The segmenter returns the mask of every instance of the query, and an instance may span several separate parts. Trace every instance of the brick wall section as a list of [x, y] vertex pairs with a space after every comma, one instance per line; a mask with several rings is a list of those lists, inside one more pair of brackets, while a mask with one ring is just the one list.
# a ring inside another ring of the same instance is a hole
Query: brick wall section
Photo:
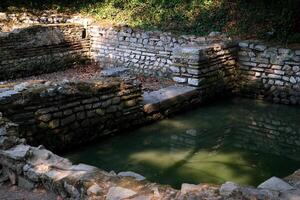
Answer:
[[123, 128], [125, 129], [135, 125], [140, 124], [143, 119], [143, 113], [141, 107], [141, 90], [140, 85], [129, 80], [122, 81], [113, 79], [106, 82], [97, 81], [88, 83], [79, 82], [77, 83], [63, 83], [50, 85], [40, 84], [35, 84], [27, 86], [25, 90], [5, 97], [0, 98], [0, 109], [4, 115], [14, 122], [19, 124], [22, 135], [31, 143], [36, 144], [44, 144], [49, 148], [58, 150], [68, 148], [74, 145], [90, 141], [98, 137], [116, 132]]
[[240, 73], [240, 86], [241, 94], [245, 96], [254, 96], [267, 99], [276, 103], [293, 104], [300, 104], [300, 50], [295, 50], [265, 45], [259, 42], [251, 42], [245, 41], [239, 43], [240, 49], [238, 56], [239, 62], [238, 62]]
[[56, 71], [66, 68], [77, 62], [83, 61], [89, 59], [89, 39], [87, 36], [85, 28], [81, 25], [75, 24], [58, 24], [54, 25], [35, 25], [27, 28], [17, 29], [12, 32], [6, 33], [2, 33], [0, 36], [0, 80], [6, 80], [6, 79], [19, 77]]

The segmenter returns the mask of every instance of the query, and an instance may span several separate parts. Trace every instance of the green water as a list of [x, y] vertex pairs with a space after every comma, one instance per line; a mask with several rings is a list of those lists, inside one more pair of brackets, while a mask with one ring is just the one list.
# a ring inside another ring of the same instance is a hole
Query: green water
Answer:
[[133, 171], [145, 176], [148, 180], [171, 185], [178, 189], [182, 183], [222, 183], [226, 181], [232, 181], [246, 185], [256, 185], [272, 176], [283, 177], [300, 168], [300, 107], [293, 107], [281, 105], [274, 105], [252, 100], [240, 99], [234, 99], [203, 106], [170, 119], [164, 120], [129, 133], [125, 133], [111, 137], [71, 153], [66, 156], [76, 163], [84, 163], [97, 166], [108, 171], [112, 170], [116, 172], [125, 171]]

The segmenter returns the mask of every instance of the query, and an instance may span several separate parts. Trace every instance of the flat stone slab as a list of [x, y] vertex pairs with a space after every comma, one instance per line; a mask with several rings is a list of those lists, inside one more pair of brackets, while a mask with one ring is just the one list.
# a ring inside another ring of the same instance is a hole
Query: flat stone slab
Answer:
[[23, 144], [19, 145], [18, 145], [8, 150], [4, 151], [0, 151], [0, 155], [1, 154], [16, 160], [21, 160], [25, 159], [26, 155], [27, 156], [30, 149], [30, 146], [26, 145], [21, 145]]
[[109, 68], [103, 69], [100, 73], [101, 76], [106, 77], [112, 77], [119, 76], [125, 72], [128, 72], [129, 70], [128, 68], [118, 67], [112, 67], [114, 68]]
[[120, 187], [111, 187], [108, 192], [106, 199], [109, 200], [120, 200], [128, 198], [136, 194], [137, 193], [132, 190], [126, 188]]
[[196, 91], [196, 88], [188, 86], [183, 86], [173, 85], [156, 91], [150, 92], [145, 92], [143, 95], [144, 100], [143, 101], [145, 105], [148, 104], [154, 104], [162, 102], [169, 99], [173, 98], [177, 96], [183, 95], [190, 92], [195, 91]]

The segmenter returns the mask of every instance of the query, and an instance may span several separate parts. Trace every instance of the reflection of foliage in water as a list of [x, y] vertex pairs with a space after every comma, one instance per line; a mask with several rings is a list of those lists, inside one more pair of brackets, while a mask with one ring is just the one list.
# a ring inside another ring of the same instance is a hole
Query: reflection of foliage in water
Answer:
[[[150, 180], [179, 187], [182, 182], [197, 183], [202, 182], [221, 183], [228, 180], [244, 184], [257, 184], [273, 175], [281, 177], [289, 174], [300, 167], [300, 162], [286, 158], [287, 152], [294, 151], [294, 156], [299, 155], [300, 151], [293, 145], [282, 145], [282, 137], [286, 141], [300, 137], [300, 123], [296, 117], [300, 110], [296, 108], [287, 106], [266, 104], [258, 101], [236, 99], [223, 103], [217, 103], [205, 106], [177, 117], [144, 127], [128, 135], [118, 135], [69, 156], [74, 162], [84, 162], [96, 165], [107, 170], [124, 171], [134, 171], [145, 176]], [[265, 127], [270, 123], [277, 123], [277, 126], [272, 127], [271, 132], [275, 132], [274, 127], [278, 127], [275, 137], [270, 139]], [[255, 122], [266, 126], [253, 126]]]

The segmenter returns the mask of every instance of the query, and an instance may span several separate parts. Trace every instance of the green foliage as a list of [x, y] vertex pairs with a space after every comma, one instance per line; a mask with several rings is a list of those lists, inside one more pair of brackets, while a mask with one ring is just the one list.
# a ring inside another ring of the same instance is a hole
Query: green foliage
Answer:
[[82, 1], [78, 0], [43, 0], [38, 1], [30, 0], [5, 0], [0, 6], [0, 9], [7, 10], [12, 8], [19, 9], [23, 8], [33, 10], [54, 9], [63, 12], [80, 12], [87, 15], [91, 15], [99, 19], [103, 19], [118, 23], [125, 23], [132, 26], [142, 28], [167, 30], [175, 32], [202, 35], [206, 34], [212, 31], [221, 31], [226, 32], [230, 35], [246, 38], [260, 38], [286, 42], [292, 38], [299, 38], [294, 36], [299, 30], [299, 24], [300, 13], [299, 15], [300, 4], [298, 0], [233, 0], [86, 0]]

